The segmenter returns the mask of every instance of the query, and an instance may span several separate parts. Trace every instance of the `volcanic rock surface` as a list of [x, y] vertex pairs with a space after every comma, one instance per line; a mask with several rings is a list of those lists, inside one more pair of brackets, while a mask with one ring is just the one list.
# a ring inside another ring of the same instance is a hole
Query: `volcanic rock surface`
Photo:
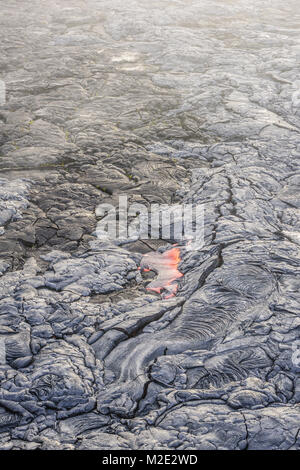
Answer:
[[[153, 0], [21, 0], [1, 1], [0, 32], [0, 78], [6, 83], [6, 103], [0, 109], [0, 449], [300, 449], [300, 308], [299, 210], [300, 154], [300, 13], [298, 0]], [[129, 203], [202, 204], [205, 209], [205, 242], [199, 250], [180, 246], [180, 262], [170, 270], [175, 279], [170, 296], [158, 293], [171, 280], [162, 265], [176, 240], [133, 240], [126, 244], [97, 238], [97, 206], [103, 202], [117, 207], [119, 195], [128, 195]], [[146, 273], [142, 268], [151, 269], [151, 261], [160, 268]]]

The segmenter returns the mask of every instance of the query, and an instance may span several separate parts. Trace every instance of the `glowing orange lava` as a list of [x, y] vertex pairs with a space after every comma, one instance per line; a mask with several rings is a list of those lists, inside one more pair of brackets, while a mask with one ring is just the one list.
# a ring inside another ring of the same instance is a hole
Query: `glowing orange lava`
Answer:
[[162, 293], [162, 291], [168, 291], [164, 294], [164, 298], [174, 297], [178, 289], [178, 284], [173, 282], [184, 275], [178, 270], [178, 265], [180, 261], [180, 248], [173, 248], [162, 253], [149, 253], [143, 256], [141, 264], [141, 271], [153, 271], [157, 273], [157, 278], [148, 284], [147, 289], [158, 293]]

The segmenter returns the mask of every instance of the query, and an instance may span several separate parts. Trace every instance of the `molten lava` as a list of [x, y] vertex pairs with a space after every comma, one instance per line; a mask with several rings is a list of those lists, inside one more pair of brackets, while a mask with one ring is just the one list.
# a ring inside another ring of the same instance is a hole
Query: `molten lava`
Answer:
[[160, 293], [165, 290], [168, 294], [163, 297], [168, 298], [175, 296], [178, 286], [174, 281], [184, 275], [178, 270], [178, 265], [180, 261], [180, 248], [173, 248], [162, 253], [149, 253], [143, 256], [141, 264], [141, 271], [153, 271], [157, 273], [157, 278], [148, 284], [147, 289]]

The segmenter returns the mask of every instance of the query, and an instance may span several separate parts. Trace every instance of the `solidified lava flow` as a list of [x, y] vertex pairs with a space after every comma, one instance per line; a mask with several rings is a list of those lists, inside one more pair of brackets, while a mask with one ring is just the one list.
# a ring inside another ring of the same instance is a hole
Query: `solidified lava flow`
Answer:
[[300, 85], [299, 74], [300, 26], [299, 0], [58, 0], [13, 0], [0, 2], [0, 450], [93, 450], [109, 452], [164, 451], [171, 453], [210, 450], [300, 450], [300, 191]]
[[158, 274], [157, 278], [148, 284], [147, 289], [161, 294], [163, 290], [168, 293], [163, 298], [170, 298], [176, 295], [178, 287], [176, 280], [184, 275], [178, 270], [178, 265], [181, 259], [180, 256], [180, 248], [175, 247], [162, 253], [149, 253], [144, 256], [141, 263], [141, 271], [153, 271]]

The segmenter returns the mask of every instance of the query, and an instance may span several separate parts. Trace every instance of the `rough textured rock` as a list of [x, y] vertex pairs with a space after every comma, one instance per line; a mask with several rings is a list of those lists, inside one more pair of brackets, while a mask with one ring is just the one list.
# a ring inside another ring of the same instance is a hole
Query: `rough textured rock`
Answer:
[[[185, 1], [107, 0], [13, 1], [1, 6], [0, 31], [0, 78], [6, 84], [6, 101], [0, 111], [0, 449], [300, 449], [300, 294], [300, 198], [300, 152], [299, 9], [297, 0]], [[97, 206], [103, 202], [117, 207], [119, 195], [127, 195], [130, 204], [200, 204], [205, 207], [204, 245], [199, 249], [180, 243], [180, 263], [165, 269], [175, 240], [125, 239], [126, 243], [97, 239]], [[169, 285], [170, 275], [176, 284]]]

